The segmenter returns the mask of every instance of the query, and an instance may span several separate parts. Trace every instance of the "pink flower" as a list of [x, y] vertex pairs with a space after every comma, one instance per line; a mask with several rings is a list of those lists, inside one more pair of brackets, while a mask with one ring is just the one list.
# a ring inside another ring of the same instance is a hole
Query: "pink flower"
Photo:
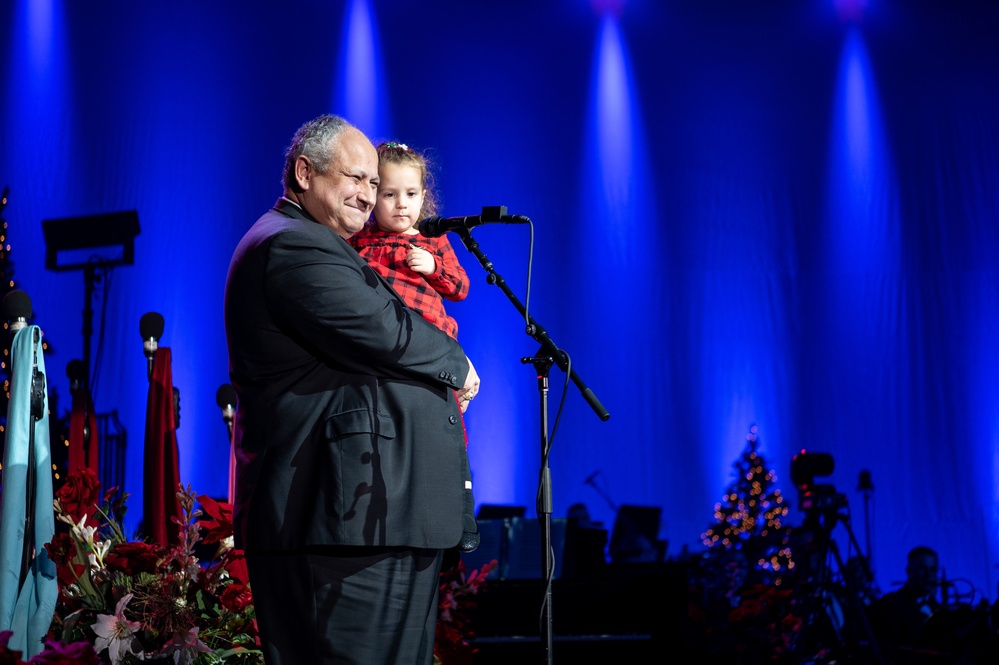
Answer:
[[99, 653], [107, 649], [112, 665], [120, 665], [125, 654], [130, 653], [136, 632], [141, 628], [141, 623], [128, 620], [124, 615], [124, 608], [132, 598], [133, 594], [128, 594], [118, 601], [114, 615], [100, 614], [92, 628], [97, 637], [95, 641], [95, 649]]
[[195, 626], [182, 633], [175, 633], [172, 639], [164, 646], [162, 653], [166, 655], [172, 654], [174, 662], [178, 665], [188, 665], [194, 661], [200, 653], [211, 653], [212, 649], [199, 639], [198, 634], [201, 627]]

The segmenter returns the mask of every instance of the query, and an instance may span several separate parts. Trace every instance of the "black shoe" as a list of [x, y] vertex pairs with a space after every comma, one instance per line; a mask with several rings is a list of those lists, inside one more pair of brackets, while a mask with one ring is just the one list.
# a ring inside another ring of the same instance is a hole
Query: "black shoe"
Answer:
[[459, 550], [463, 552], [470, 552], [475, 550], [478, 546], [480, 542], [480, 535], [476, 532], [469, 532], [465, 531], [463, 534], [458, 546]]
[[462, 518], [463, 522], [463, 534], [458, 546], [462, 552], [470, 552], [476, 549], [480, 542], [480, 536], [478, 532], [477, 525], [474, 515], [474, 503], [470, 490], [465, 490], [465, 504]]

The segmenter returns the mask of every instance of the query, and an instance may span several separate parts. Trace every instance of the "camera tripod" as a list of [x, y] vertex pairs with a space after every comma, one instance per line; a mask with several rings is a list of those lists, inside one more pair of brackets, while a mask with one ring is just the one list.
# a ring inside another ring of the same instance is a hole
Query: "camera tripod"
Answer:
[[[832, 533], [837, 524], [842, 524], [853, 548], [860, 552], [847, 515], [840, 511], [847, 505], [845, 497], [834, 492], [830, 486], [824, 486], [825, 491], [812, 496], [805, 510], [806, 515], [802, 526], [794, 530], [792, 549], [796, 564], [795, 594], [802, 622], [798, 635], [791, 648], [796, 662], [807, 663], [817, 654], [831, 652], [840, 656], [840, 662], [850, 662], [850, 656], [863, 654], [863, 658], [855, 662], [885, 664], [865, 610], [860, 582], [845, 566]], [[870, 579], [867, 559], [860, 556], [865, 579]]]

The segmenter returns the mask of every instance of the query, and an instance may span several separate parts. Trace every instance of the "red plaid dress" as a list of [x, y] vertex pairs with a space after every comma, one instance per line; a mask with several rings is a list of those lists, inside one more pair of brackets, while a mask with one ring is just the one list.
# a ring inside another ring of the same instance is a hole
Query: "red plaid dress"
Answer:
[[[350, 242], [371, 267], [385, 277], [406, 303], [433, 324], [453, 338], [457, 339], [458, 322], [445, 311], [443, 300], [462, 301], [468, 294], [468, 278], [446, 236], [434, 238], [383, 231], [370, 222], [360, 231], [350, 238]], [[422, 275], [408, 268], [404, 260], [412, 244], [430, 252], [436, 258], [436, 269], [431, 275]]]
[[[352, 236], [349, 241], [372, 268], [385, 277], [410, 308], [420, 313], [423, 317], [456, 340], [458, 323], [445, 312], [443, 298], [453, 301], [463, 300], [468, 294], [468, 281], [466, 273], [460, 264], [446, 236], [432, 238], [416, 235], [381, 231], [374, 222], [369, 222], [362, 230]], [[405, 259], [411, 244], [427, 250], [436, 258], [436, 269], [431, 275], [423, 275], [412, 270], [406, 264]], [[468, 441], [463, 415], [462, 424], [467, 448]]]

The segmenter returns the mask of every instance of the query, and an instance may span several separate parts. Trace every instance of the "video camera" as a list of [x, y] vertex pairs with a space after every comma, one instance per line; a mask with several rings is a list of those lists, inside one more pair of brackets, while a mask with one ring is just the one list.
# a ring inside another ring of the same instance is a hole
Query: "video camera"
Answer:
[[839, 510], [846, 508], [847, 504], [846, 496], [837, 492], [832, 484], [816, 484], [815, 477], [831, 475], [834, 468], [834, 459], [829, 453], [811, 453], [803, 450], [791, 459], [791, 477], [798, 491], [799, 507], [809, 516], [835, 516]]

